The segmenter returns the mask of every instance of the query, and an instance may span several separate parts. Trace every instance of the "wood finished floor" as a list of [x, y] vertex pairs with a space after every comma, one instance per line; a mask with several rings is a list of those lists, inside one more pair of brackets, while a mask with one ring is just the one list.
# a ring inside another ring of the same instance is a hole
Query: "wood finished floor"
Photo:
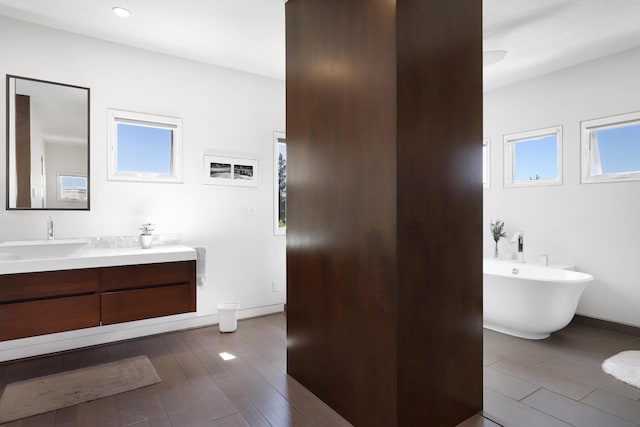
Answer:
[[[41, 358], [15, 362], [0, 365], [0, 389], [12, 382], [139, 355], [146, 353], [163, 381], [155, 385], [6, 424], [2, 427], [66, 426], [91, 427], [108, 426], [201, 427], [272, 426], [300, 426], [337, 427], [350, 425], [334, 411], [286, 374], [286, 357], [285, 318], [282, 314], [240, 321], [238, 330], [231, 334], [221, 334], [216, 327], [201, 328], [128, 341]], [[218, 354], [222, 352], [229, 352], [238, 358], [225, 362]]]
[[[6, 424], [2, 427], [63, 426], [173, 426], [177, 427], [292, 426], [338, 427], [351, 425], [285, 373], [286, 367], [285, 316], [278, 314], [239, 322], [238, 332], [231, 334], [220, 334], [215, 326], [144, 338], [35, 359], [0, 364], [0, 388], [12, 382], [143, 354], [150, 358], [163, 381], [159, 384]], [[522, 427], [551, 426], [640, 426], [640, 389], [626, 385], [603, 373], [599, 367], [602, 360], [620, 351], [640, 348], [640, 338], [578, 325], [572, 325], [542, 341], [524, 340], [485, 330], [484, 349], [484, 417], [476, 415], [458, 427], [493, 427], [498, 425]], [[218, 355], [224, 351], [237, 355], [236, 359], [225, 362]]]

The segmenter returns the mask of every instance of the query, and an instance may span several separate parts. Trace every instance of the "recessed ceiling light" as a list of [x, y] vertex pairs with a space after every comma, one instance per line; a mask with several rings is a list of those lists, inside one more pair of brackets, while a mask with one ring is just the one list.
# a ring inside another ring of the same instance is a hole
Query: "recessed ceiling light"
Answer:
[[115, 15], [125, 18], [130, 16], [130, 14], [129, 10], [126, 9], [121, 7], [113, 7], [112, 10]]

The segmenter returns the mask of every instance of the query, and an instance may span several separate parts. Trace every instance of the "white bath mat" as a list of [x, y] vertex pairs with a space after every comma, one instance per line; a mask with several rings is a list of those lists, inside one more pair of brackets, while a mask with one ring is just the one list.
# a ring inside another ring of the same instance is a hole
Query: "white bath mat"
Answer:
[[602, 369], [607, 373], [624, 382], [633, 386], [640, 388], [640, 351], [624, 351], [605, 360], [602, 365]]

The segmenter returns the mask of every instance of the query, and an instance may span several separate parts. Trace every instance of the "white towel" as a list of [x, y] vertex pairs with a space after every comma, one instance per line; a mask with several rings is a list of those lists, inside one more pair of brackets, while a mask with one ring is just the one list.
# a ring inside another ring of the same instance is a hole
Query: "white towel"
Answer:
[[197, 283], [199, 285], [204, 285], [206, 282], [206, 247], [195, 247], [197, 259], [196, 273]]

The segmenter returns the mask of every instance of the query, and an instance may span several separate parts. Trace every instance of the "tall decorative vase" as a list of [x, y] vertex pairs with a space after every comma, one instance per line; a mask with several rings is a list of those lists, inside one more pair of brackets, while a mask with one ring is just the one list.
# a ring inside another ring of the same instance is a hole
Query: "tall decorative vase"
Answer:
[[498, 245], [498, 241], [495, 241], [495, 243], [494, 258], [496, 258], [496, 260], [499, 256]]

